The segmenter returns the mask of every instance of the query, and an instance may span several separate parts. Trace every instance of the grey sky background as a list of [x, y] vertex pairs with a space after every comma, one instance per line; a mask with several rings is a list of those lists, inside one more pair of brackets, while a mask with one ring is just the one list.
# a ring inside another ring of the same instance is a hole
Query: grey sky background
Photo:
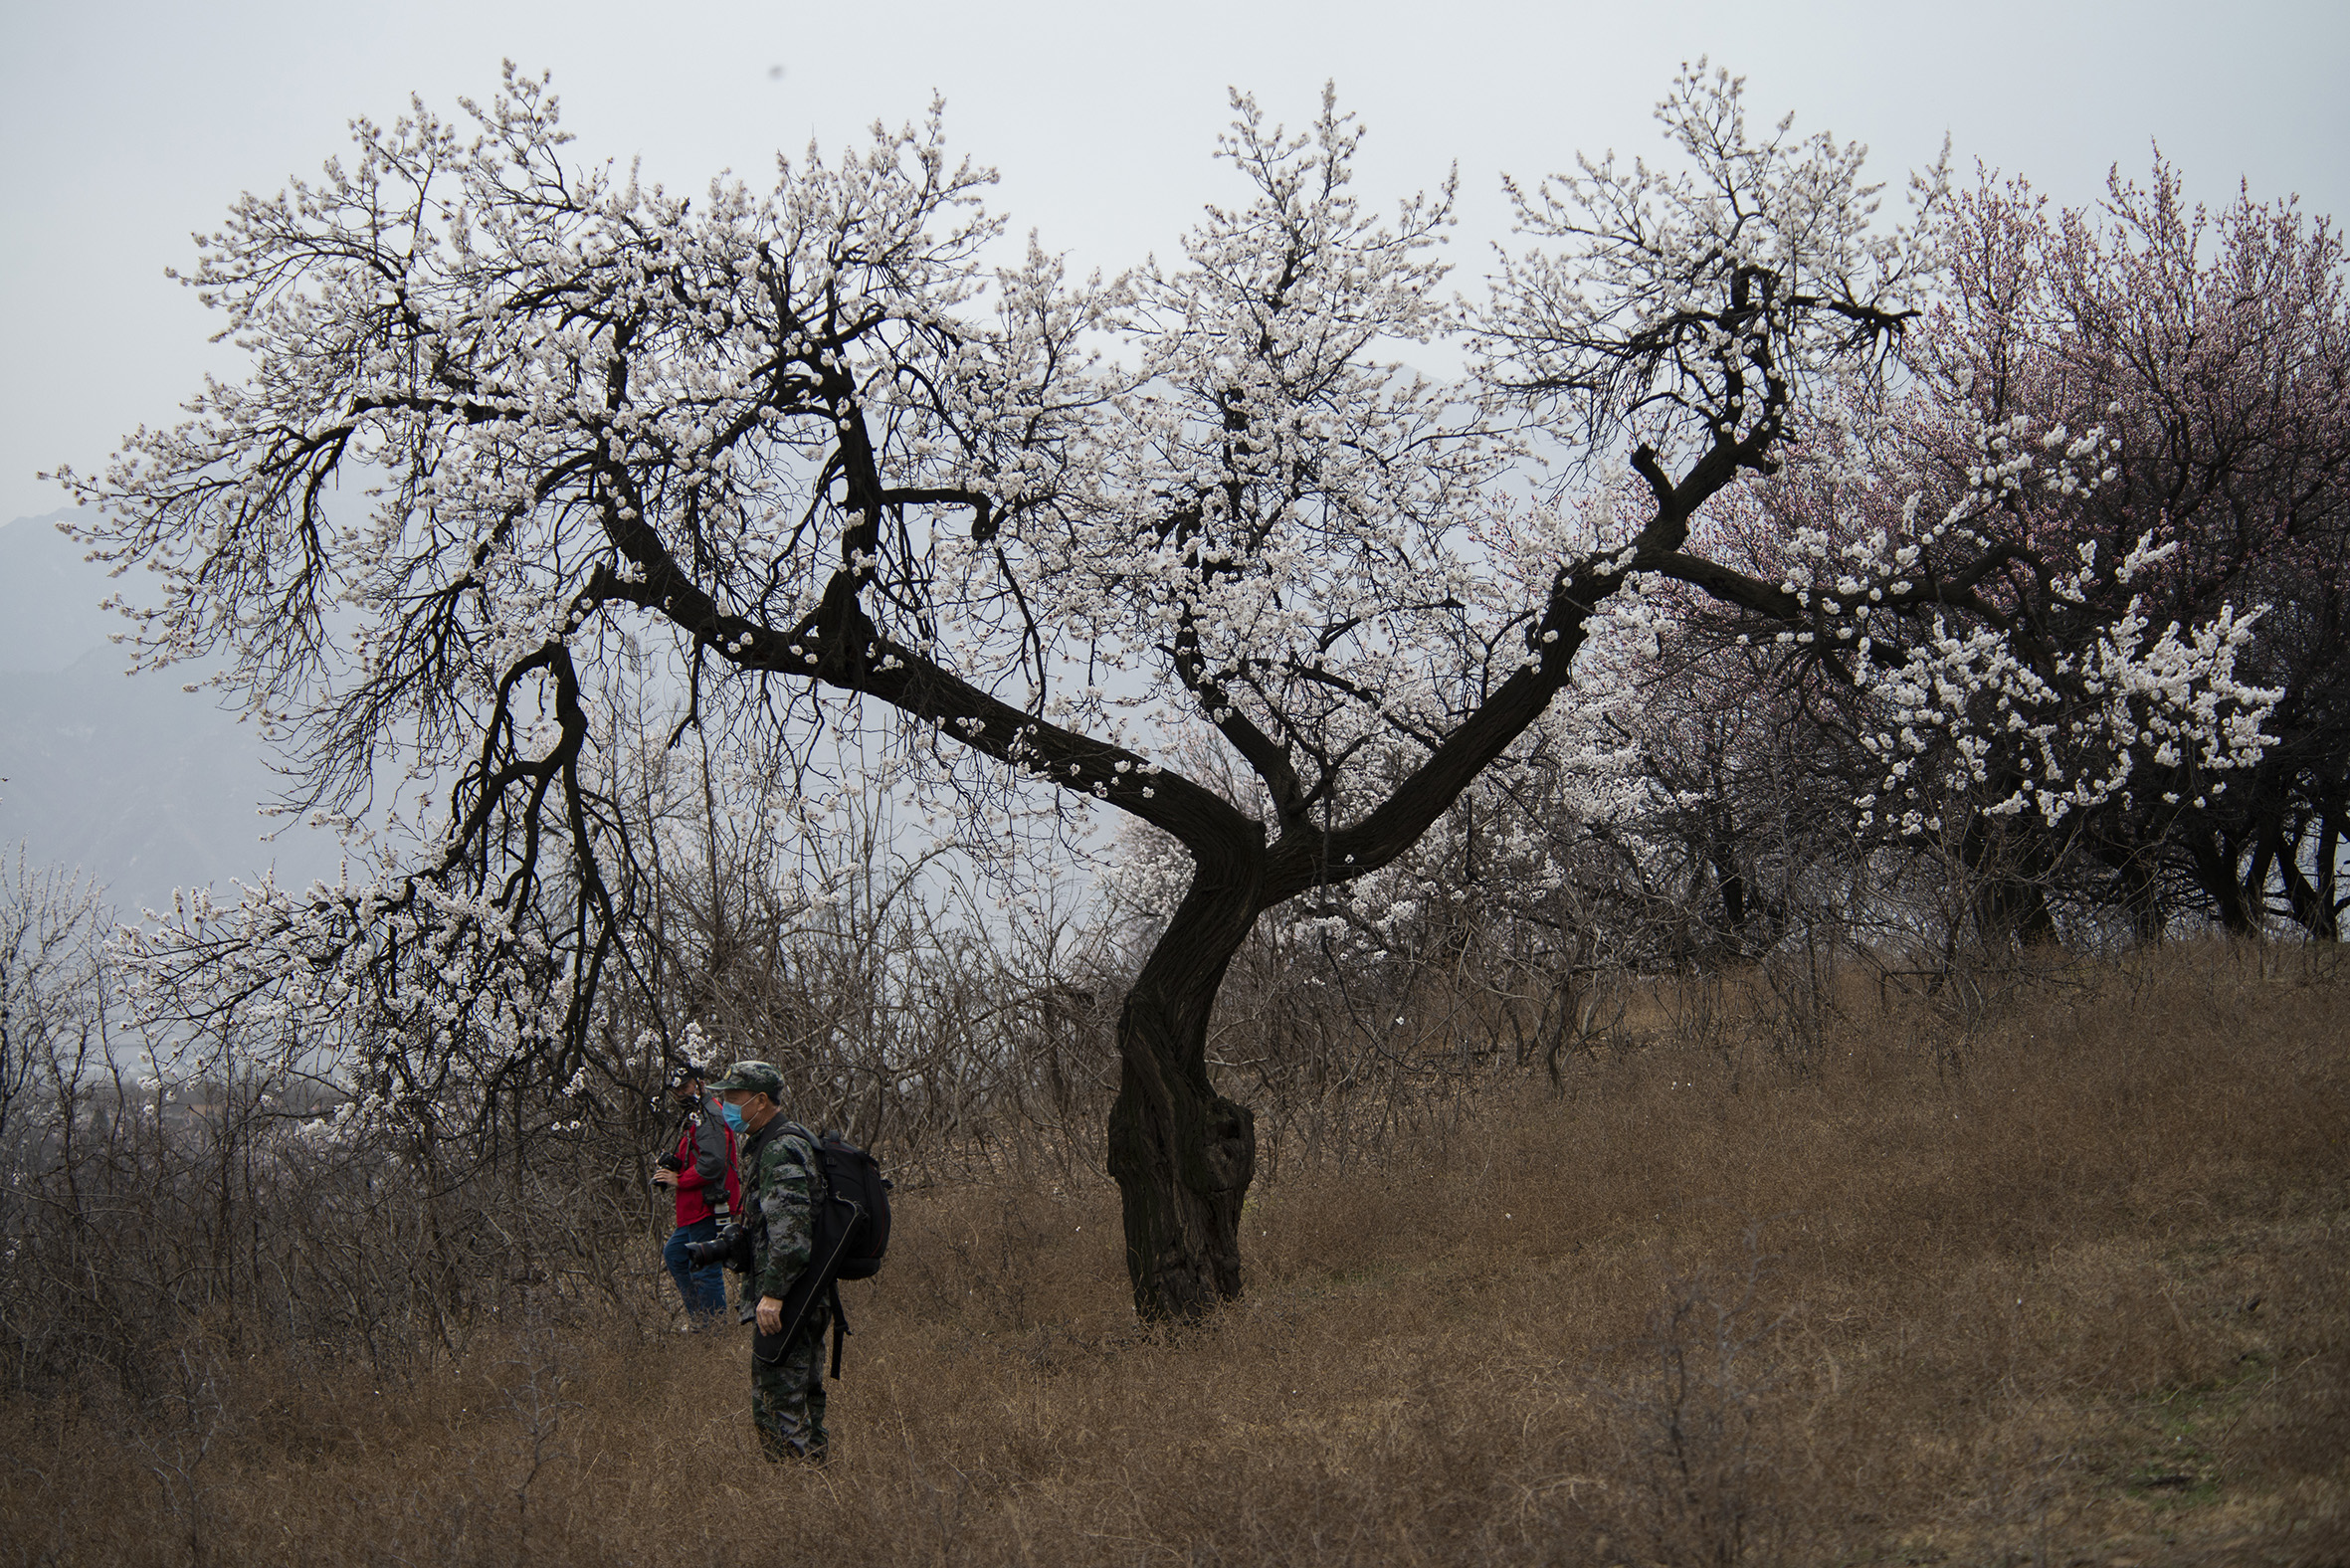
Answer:
[[2202, 200], [2227, 201], [2243, 177], [2258, 198], [2297, 193], [2316, 214], [2348, 207], [2350, 5], [2330, 3], [2139, 4], [1536, 4], [1481, 0], [1445, 6], [1207, 0], [1161, 7], [1106, 3], [694, 4], [418, 0], [364, 6], [260, 0], [60, 6], [6, 0], [0, 46], [0, 205], [9, 373], [0, 379], [0, 518], [51, 511], [64, 497], [32, 477], [63, 462], [93, 469], [134, 425], [169, 421], [204, 372], [236, 374], [235, 350], [205, 341], [219, 323], [165, 276], [243, 189], [274, 191], [346, 145], [349, 116], [395, 117], [415, 91], [442, 111], [494, 91], [500, 57], [551, 71], [582, 153], [644, 160], [647, 177], [696, 191], [721, 167], [767, 183], [775, 150], [840, 145], [877, 117], [902, 121], [943, 92], [951, 139], [1004, 174], [994, 207], [1085, 266], [1114, 270], [1172, 246], [1204, 202], [1235, 190], [1209, 156], [1236, 84], [1291, 125], [1310, 115], [1325, 77], [1369, 125], [1361, 188], [1381, 206], [1460, 167], [1464, 200], [1454, 257], [1469, 288], [1507, 223], [1497, 178], [1571, 167], [1575, 151], [1658, 147], [1649, 112], [1680, 61], [1702, 53], [1748, 78], [1753, 110], [1865, 142], [1893, 189], [1950, 134], [1962, 170], [1979, 157], [2071, 204], [2094, 199], [2111, 164], [2142, 176], [2157, 140]]

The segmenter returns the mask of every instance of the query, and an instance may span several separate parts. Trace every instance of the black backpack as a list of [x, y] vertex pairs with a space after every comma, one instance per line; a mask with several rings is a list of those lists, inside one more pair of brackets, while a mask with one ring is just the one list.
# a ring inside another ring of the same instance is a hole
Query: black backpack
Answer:
[[825, 1190], [814, 1206], [812, 1257], [782, 1304], [782, 1329], [776, 1334], [754, 1333], [753, 1354], [769, 1364], [781, 1357], [817, 1299], [830, 1300], [833, 1338], [830, 1376], [840, 1377], [844, 1338], [850, 1334], [837, 1287], [841, 1279], [866, 1279], [877, 1275], [886, 1251], [889, 1228], [888, 1192], [892, 1186], [871, 1154], [832, 1130], [819, 1137], [795, 1127], [815, 1146]]
[[[816, 1225], [816, 1257], [835, 1257], [834, 1279], [860, 1280], [876, 1276], [886, 1254], [890, 1220], [887, 1194], [892, 1186], [871, 1154], [834, 1131], [828, 1131], [816, 1141], [828, 1194]], [[840, 1232], [836, 1238], [828, 1228], [828, 1223]]]

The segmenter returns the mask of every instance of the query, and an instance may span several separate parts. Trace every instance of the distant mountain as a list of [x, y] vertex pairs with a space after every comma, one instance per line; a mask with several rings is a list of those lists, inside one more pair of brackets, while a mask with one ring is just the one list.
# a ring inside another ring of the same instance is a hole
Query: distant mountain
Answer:
[[84, 549], [56, 530], [57, 523], [75, 514], [70, 506], [40, 517], [21, 518], [0, 526], [0, 672], [62, 672], [90, 651], [106, 645], [107, 635], [125, 628], [122, 619], [97, 608], [114, 586], [99, 568], [83, 560]]
[[0, 845], [22, 844], [34, 863], [76, 867], [103, 883], [122, 914], [167, 903], [173, 888], [212, 884], [225, 897], [231, 878], [251, 882], [274, 863], [281, 882], [298, 884], [332, 873], [338, 860], [332, 838], [296, 826], [272, 845], [258, 840], [279, 822], [255, 814], [280, 788], [254, 728], [219, 708], [217, 693], [179, 689], [203, 672], [169, 671], [124, 678], [125, 652], [106, 639], [124, 623], [96, 608], [114, 585], [54, 527], [62, 512], [0, 524]]

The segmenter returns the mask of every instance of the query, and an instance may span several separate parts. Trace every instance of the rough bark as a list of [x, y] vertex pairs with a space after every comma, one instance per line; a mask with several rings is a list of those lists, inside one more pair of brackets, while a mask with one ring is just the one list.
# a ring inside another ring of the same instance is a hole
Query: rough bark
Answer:
[[1118, 1025], [1122, 1082], [1109, 1121], [1109, 1168], [1121, 1191], [1128, 1266], [1137, 1312], [1145, 1318], [1196, 1318], [1217, 1300], [1240, 1294], [1239, 1215], [1255, 1167], [1253, 1112], [1216, 1092], [1208, 1076], [1205, 1047], [1211, 1012], [1229, 962], [1247, 936], [1259, 910], [1266, 866], [1262, 833], [1236, 836], [1218, 849], [1196, 852], [1195, 880], [1125, 998]]
[[2330, 807], [2323, 814], [2316, 865], [2317, 876], [2315, 890], [2323, 919], [2316, 932], [2321, 940], [2336, 941], [2340, 936], [2340, 918], [2345, 902], [2337, 896], [2337, 867], [2344, 836], [2342, 813]]

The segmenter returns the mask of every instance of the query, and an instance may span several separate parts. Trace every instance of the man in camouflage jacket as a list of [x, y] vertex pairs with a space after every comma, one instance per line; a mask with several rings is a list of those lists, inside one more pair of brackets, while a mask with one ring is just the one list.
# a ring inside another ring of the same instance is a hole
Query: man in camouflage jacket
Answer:
[[[783, 1302], [813, 1254], [814, 1207], [824, 1188], [815, 1143], [806, 1130], [781, 1115], [782, 1079], [774, 1065], [748, 1060], [734, 1064], [713, 1089], [740, 1110], [745, 1134], [737, 1152], [745, 1214], [753, 1238], [753, 1268], [747, 1292], [755, 1301], [755, 1318], [762, 1335], [780, 1331]], [[821, 1298], [812, 1304], [796, 1333], [773, 1362], [752, 1357], [752, 1408], [763, 1451], [771, 1462], [797, 1458], [821, 1463], [826, 1455], [823, 1345], [830, 1304]]]

